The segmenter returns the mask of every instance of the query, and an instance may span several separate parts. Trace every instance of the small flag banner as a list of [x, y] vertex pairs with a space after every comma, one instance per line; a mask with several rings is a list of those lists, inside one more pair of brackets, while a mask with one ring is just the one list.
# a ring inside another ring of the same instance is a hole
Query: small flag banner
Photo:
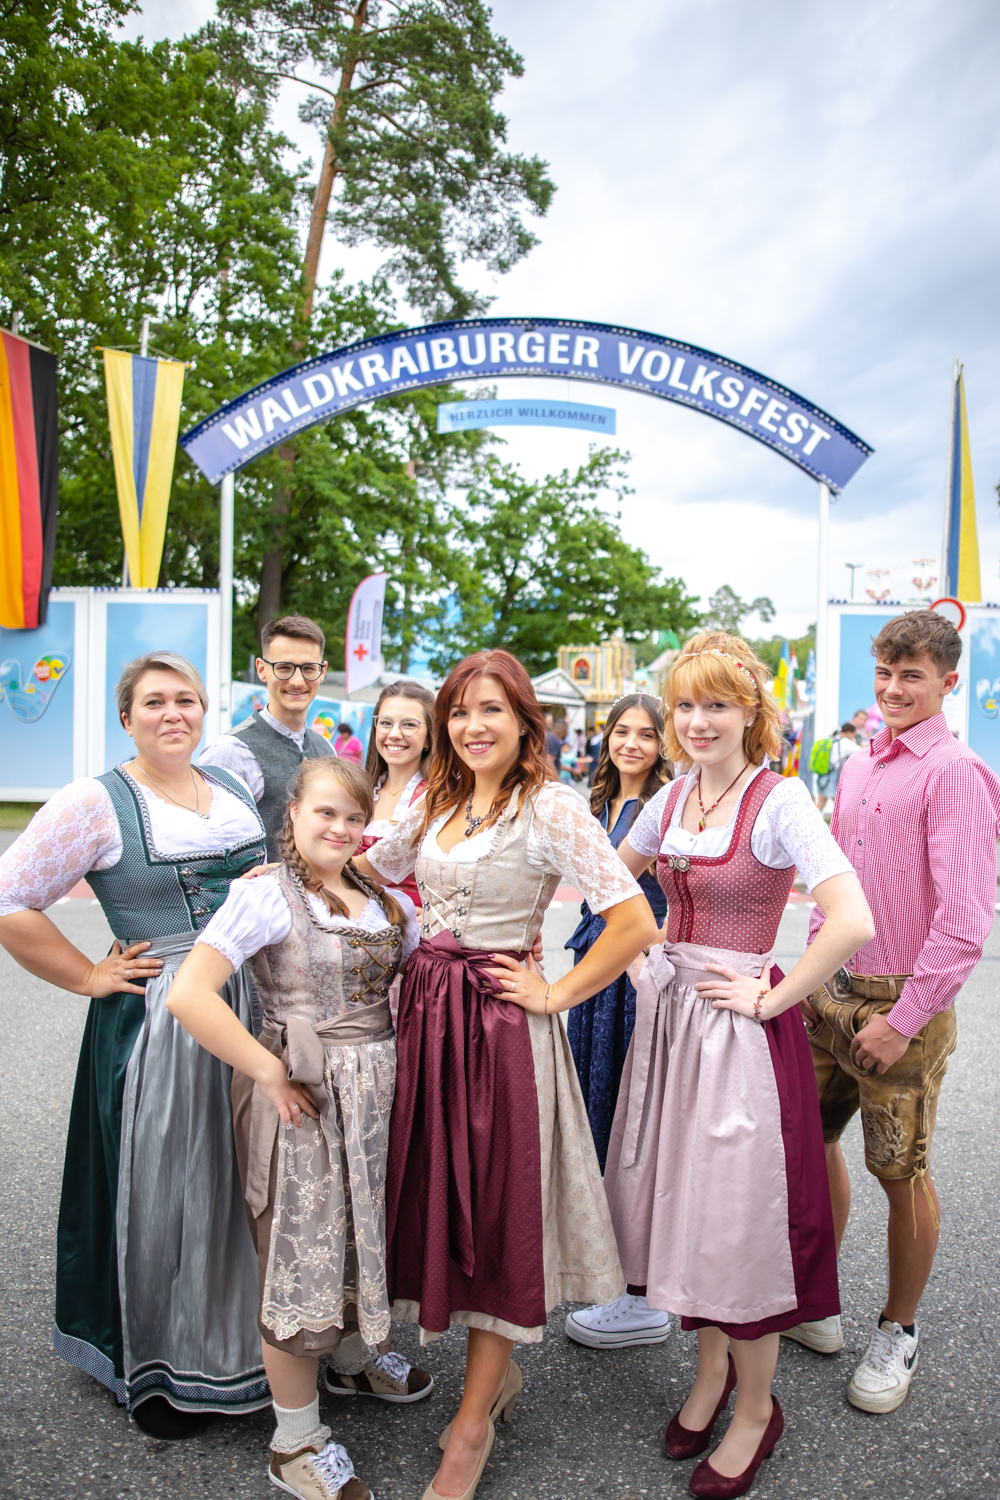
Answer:
[[345, 655], [346, 686], [348, 695], [377, 681], [382, 668], [381, 649], [382, 620], [388, 574], [379, 573], [365, 577], [356, 588], [349, 608]]
[[946, 571], [944, 594], [965, 602], [978, 603], [982, 600], [980, 566], [975, 501], [963, 373], [960, 366], [955, 377], [951, 461], [945, 557]]
[[33, 629], [45, 624], [55, 545], [58, 493], [57, 360], [51, 353], [8, 331], [0, 331], [0, 628]]
[[104, 349], [104, 359], [109, 416], [119, 507], [131, 586], [154, 589], [158, 582], [174, 463], [185, 365], [181, 362], [147, 357]]

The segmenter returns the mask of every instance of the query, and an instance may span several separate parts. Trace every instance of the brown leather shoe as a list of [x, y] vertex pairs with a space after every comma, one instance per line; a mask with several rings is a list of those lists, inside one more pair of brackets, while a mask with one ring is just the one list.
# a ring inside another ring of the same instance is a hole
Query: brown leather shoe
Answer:
[[397, 1353], [378, 1356], [357, 1375], [344, 1375], [327, 1366], [325, 1380], [327, 1391], [335, 1396], [346, 1397], [368, 1396], [396, 1404], [406, 1404], [418, 1401], [429, 1395], [434, 1386], [434, 1380], [429, 1372], [411, 1365]]
[[278, 1488], [303, 1500], [375, 1500], [370, 1491], [353, 1473], [353, 1466], [345, 1450], [338, 1444], [329, 1441], [322, 1449], [306, 1447], [293, 1454], [282, 1454], [272, 1451], [269, 1469], [269, 1480]]

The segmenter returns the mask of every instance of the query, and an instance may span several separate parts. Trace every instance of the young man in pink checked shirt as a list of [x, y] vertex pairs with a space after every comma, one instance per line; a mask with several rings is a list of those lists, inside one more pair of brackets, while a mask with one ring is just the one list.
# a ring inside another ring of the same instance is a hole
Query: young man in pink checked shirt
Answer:
[[[928, 609], [890, 620], [873, 641], [876, 698], [886, 726], [842, 770], [830, 829], [856, 869], [875, 920], [875, 938], [803, 1005], [818, 1085], [838, 1249], [850, 1214], [850, 1182], [839, 1139], [852, 1115], [861, 1108], [866, 1166], [880, 1181], [888, 1200], [889, 1288], [882, 1315], [846, 1393], [852, 1404], [866, 1411], [888, 1413], [903, 1403], [919, 1358], [916, 1309], [931, 1270], [939, 1236], [939, 1201], [928, 1169], [940, 1085], [957, 1038], [953, 1001], [980, 957], [994, 917], [997, 882], [996, 844], [1000, 822], [1000, 780], [980, 758], [950, 735], [942, 710], [943, 701], [957, 683], [961, 641], [953, 625]], [[839, 1317], [799, 1326], [787, 1335], [820, 1352], [834, 1352], [844, 1344]], [[824, 920], [817, 906], [810, 925], [810, 941]]]

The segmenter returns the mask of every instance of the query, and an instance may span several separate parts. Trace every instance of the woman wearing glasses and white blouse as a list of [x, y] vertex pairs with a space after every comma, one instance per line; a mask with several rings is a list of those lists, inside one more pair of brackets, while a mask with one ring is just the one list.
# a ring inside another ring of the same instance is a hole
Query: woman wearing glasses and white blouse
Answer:
[[[425, 770], [433, 745], [433, 720], [435, 696], [429, 689], [411, 680], [401, 679], [385, 687], [377, 700], [365, 767], [372, 780], [375, 814], [365, 829], [360, 851], [367, 851], [391, 830], [423, 795], [427, 785]], [[398, 884], [419, 909], [422, 900], [412, 871]]]

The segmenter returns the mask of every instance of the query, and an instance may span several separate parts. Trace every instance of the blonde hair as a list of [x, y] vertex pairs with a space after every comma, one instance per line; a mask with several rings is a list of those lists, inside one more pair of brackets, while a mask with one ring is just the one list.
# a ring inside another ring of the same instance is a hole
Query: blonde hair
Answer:
[[744, 639], [720, 631], [701, 632], [689, 640], [672, 666], [664, 691], [666, 754], [671, 761], [688, 767], [690, 759], [679, 743], [673, 723], [673, 706], [683, 697], [714, 699], [737, 703], [743, 710], [754, 713], [753, 723], [745, 729], [743, 739], [744, 752], [752, 765], [779, 758], [781, 747], [780, 711], [766, 684], [771, 673]]
[[[302, 801], [313, 784], [323, 777], [332, 777], [359, 805], [364, 815], [366, 825], [371, 821], [374, 808], [373, 794], [369, 776], [359, 766], [332, 755], [303, 760], [290, 794], [283, 827], [279, 836], [279, 844], [285, 866], [299, 878], [304, 888], [320, 897], [332, 915], [351, 918], [344, 900], [324, 886], [321, 878], [312, 874], [295, 843], [294, 828], [290, 813], [291, 806]], [[403, 926], [403, 913], [395, 900], [375, 881], [362, 876], [349, 858], [343, 869], [343, 875], [363, 893], [375, 897], [391, 924]]]
[[131, 716], [132, 703], [141, 678], [149, 672], [158, 670], [174, 672], [189, 684], [199, 698], [203, 711], [208, 709], [208, 696], [201, 676], [197, 669], [188, 659], [177, 653], [167, 650], [148, 652], [126, 664], [115, 688], [116, 704], [120, 717]]

